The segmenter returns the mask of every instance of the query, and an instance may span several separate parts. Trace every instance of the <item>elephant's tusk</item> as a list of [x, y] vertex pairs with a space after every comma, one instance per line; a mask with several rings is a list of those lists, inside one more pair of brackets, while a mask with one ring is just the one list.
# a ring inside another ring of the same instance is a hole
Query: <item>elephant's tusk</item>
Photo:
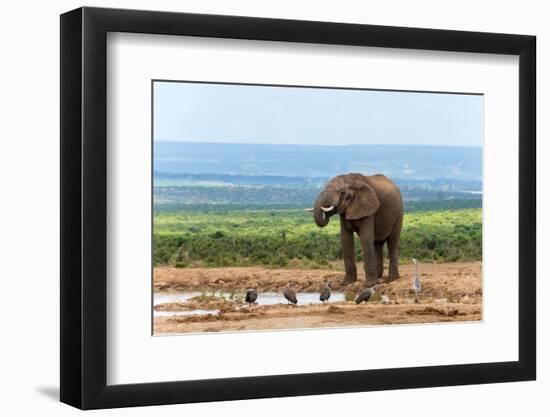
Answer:
[[314, 208], [305, 208], [304, 210], [307, 212], [313, 212], [314, 210]]
[[326, 208], [321, 206], [321, 209], [325, 212], [329, 212], [333, 210], [334, 209], [334, 205], [331, 206]]

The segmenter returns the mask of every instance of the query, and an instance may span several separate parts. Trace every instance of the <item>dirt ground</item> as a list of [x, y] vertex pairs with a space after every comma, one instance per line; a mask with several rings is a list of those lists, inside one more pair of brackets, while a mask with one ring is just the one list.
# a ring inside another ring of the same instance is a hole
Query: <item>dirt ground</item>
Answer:
[[213, 309], [220, 310], [218, 314], [184, 316], [170, 316], [154, 317], [154, 334], [261, 330], [395, 324], [461, 321], [476, 321], [482, 319], [482, 271], [481, 262], [464, 263], [420, 264], [419, 271], [423, 291], [417, 296], [412, 290], [414, 264], [400, 265], [401, 278], [388, 283], [384, 276], [377, 285], [378, 290], [389, 298], [388, 304], [383, 304], [379, 297], [375, 297], [366, 304], [356, 305], [353, 300], [358, 292], [366, 287], [361, 264], [357, 266], [359, 274], [358, 282], [346, 286], [342, 284], [344, 273], [337, 270], [272, 269], [260, 267], [206, 268], [185, 268], [181, 269], [166, 267], [154, 268], [154, 291], [163, 293], [196, 291], [203, 292], [220, 291], [242, 295], [247, 288], [256, 288], [261, 292], [280, 292], [289, 281], [296, 292], [319, 292], [326, 280], [330, 282], [333, 291], [345, 292], [347, 301], [332, 302], [328, 304], [300, 305], [245, 305], [237, 295], [234, 300], [225, 300], [219, 297], [205, 296], [183, 303], [160, 304], [154, 308], [158, 311], [171, 311], [201, 309]]

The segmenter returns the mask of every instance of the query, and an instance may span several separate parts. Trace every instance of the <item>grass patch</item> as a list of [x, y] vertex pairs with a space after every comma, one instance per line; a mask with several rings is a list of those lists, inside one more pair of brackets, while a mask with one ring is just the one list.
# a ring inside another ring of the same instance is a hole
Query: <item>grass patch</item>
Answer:
[[[216, 267], [261, 265], [270, 267], [317, 268], [330, 268], [330, 263], [343, 258], [339, 235], [339, 219], [335, 217], [326, 228], [318, 228], [314, 223], [310, 214], [296, 209], [263, 209], [259, 210], [203, 212], [156, 212], [154, 216], [154, 265], [166, 264], [182, 268], [196, 266]], [[481, 260], [482, 242], [482, 214], [480, 208], [409, 212], [405, 214], [400, 255], [404, 260], [413, 257], [425, 262], [448, 262]], [[362, 261], [362, 253], [357, 236], [355, 240], [357, 260]]]

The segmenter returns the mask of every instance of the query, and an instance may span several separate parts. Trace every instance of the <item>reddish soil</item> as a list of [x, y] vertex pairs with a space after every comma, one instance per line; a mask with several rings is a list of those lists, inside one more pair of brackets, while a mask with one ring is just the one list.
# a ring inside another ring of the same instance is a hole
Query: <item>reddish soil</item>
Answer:
[[333, 270], [272, 269], [260, 267], [207, 268], [186, 268], [180, 269], [165, 267], [156, 268], [154, 272], [154, 291], [167, 292], [192, 291], [222, 291], [226, 293], [242, 294], [246, 288], [254, 287], [263, 292], [280, 291], [290, 281], [296, 292], [319, 292], [325, 280], [330, 281], [333, 291], [340, 291], [349, 294], [350, 301], [333, 302], [323, 305], [254, 305], [250, 308], [237, 297], [233, 300], [225, 300], [215, 297], [201, 297], [185, 303], [174, 303], [157, 305], [155, 310], [170, 311], [201, 309], [220, 309], [220, 314], [193, 316], [164, 316], [155, 318], [154, 329], [156, 334], [173, 333], [267, 330], [274, 329], [350, 326], [463, 321], [477, 321], [482, 319], [482, 273], [481, 262], [465, 263], [421, 264], [419, 268], [423, 292], [417, 296], [412, 290], [413, 264], [400, 266], [401, 278], [388, 283], [384, 277], [377, 286], [380, 292], [389, 298], [388, 304], [383, 304], [379, 297], [374, 297], [366, 304], [356, 305], [352, 300], [357, 292], [365, 288], [365, 279], [360, 265], [358, 265], [359, 277], [357, 282], [346, 286], [342, 284], [344, 273]]

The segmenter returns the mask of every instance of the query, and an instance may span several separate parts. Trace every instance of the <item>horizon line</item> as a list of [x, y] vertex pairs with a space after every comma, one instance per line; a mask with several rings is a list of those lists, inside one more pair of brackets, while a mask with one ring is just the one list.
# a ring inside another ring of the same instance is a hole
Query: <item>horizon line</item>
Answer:
[[374, 143], [364, 144], [309, 144], [291, 143], [293, 144], [267, 142], [263, 143], [245, 142], [226, 142], [204, 141], [169, 140], [153, 140], [153, 143], [185, 143], [202, 144], [225, 145], [264, 145], [295, 146], [327, 147], [341, 147], [364, 146], [406, 146], [413, 147], [417, 146], [430, 147], [465, 148], [483, 148], [483, 145], [456, 145], [440, 144], [442, 145], [434, 144], [401, 144], [397, 143], [391, 144]]
[[[331, 175], [317, 175], [313, 176], [307, 175], [270, 174], [258, 174], [236, 173], [226, 173], [204, 172], [185, 172], [161, 171], [153, 169], [153, 174], [166, 174], [180, 176], [198, 176], [202, 175], [221, 176], [259, 177], [274, 177], [297, 178], [306, 178], [311, 179], [313, 178], [318, 179], [331, 178]], [[426, 181], [446, 180], [459, 181], [474, 181], [481, 182], [481, 179], [470, 179], [446, 177], [429, 177], [425, 178], [415, 177], [392, 177], [403, 180]], [[349, 171], [353, 173], [358, 171]], [[368, 174], [372, 176], [377, 174]]]

